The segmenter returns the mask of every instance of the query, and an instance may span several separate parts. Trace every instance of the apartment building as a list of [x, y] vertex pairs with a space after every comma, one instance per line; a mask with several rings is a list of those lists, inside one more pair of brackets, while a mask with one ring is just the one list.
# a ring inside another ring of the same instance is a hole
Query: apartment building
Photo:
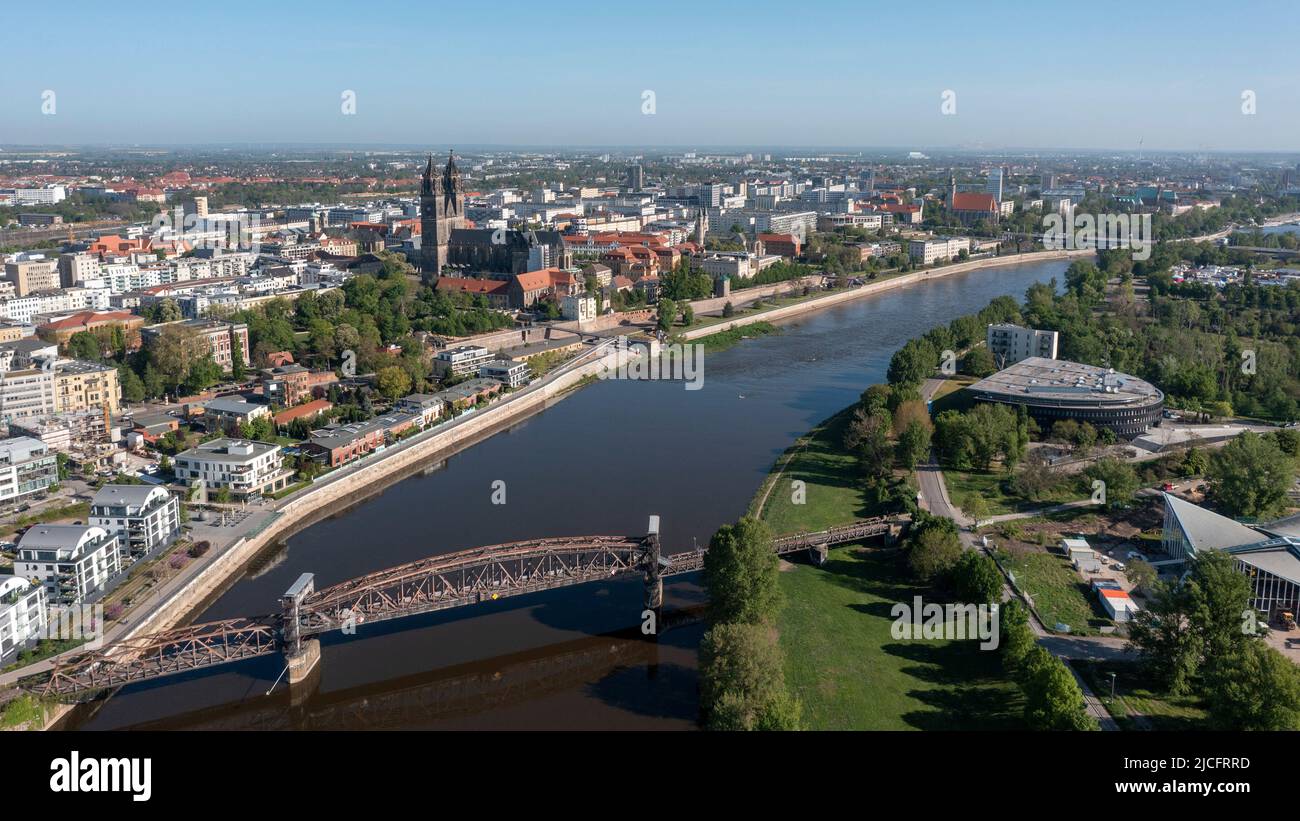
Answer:
[[142, 329], [143, 342], [147, 346], [156, 342], [166, 328], [179, 327], [193, 333], [204, 340], [214, 361], [225, 370], [230, 370], [233, 365], [232, 351], [238, 350], [244, 365], [249, 362], [248, 328], [246, 324], [212, 319], [190, 319], [150, 326]]
[[531, 381], [532, 375], [531, 367], [525, 362], [521, 362], [510, 359], [496, 359], [481, 365], [478, 373], [480, 377], [498, 380], [513, 389], [527, 385]]
[[46, 590], [43, 585], [13, 575], [0, 575], [0, 664], [7, 664], [21, 650], [33, 644], [46, 635], [47, 617]]
[[281, 449], [278, 445], [246, 440], [219, 438], [180, 453], [174, 459], [174, 469], [177, 480], [188, 483], [203, 481], [210, 495], [225, 489], [237, 497], [246, 497], [254, 494], [275, 492], [287, 486], [293, 471], [283, 468]]
[[434, 372], [440, 376], [450, 375], [457, 377], [476, 373], [482, 365], [495, 359], [496, 355], [484, 347], [466, 345], [439, 351], [434, 358], [433, 365]]
[[106, 410], [111, 414], [119, 413], [120, 406], [120, 394], [119, 375], [116, 367], [80, 360], [60, 360], [54, 368], [54, 394], [55, 412], [60, 414], [88, 410]]
[[117, 536], [121, 547], [123, 562], [128, 565], [172, 543], [180, 533], [180, 506], [177, 497], [161, 486], [152, 485], [105, 485], [97, 491], [92, 500], [88, 522]]
[[57, 289], [61, 286], [57, 259], [36, 259], [5, 263], [5, 279], [13, 283], [16, 296], [25, 297], [35, 292]]
[[13, 574], [44, 584], [49, 604], [74, 604], [92, 601], [99, 597], [122, 569], [119, 538], [100, 527], [85, 525], [52, 525], [38, 524], [29, 529], [19, 541]]
[[57, 455], [41, 441], [26, 435], [0, 440], [0, 504], [7, 504], [24, 497], [44, 490], [58, 482]]
[[965, 237], [937, 237], [928, 239], [916, 239], [910, 240], [908, 245], [910, 258], [914, 262], [926, 265], [957, 258], [962, 251], [970, 252], [970, 239]]
[[1007, 323], [1007, 324], [988, 324], [986, 331], [986, 344], [999, 368], [1004, 368], [1032, 357], [1051, 359], [1057, 359], [1059, 332], [1033, 329]]

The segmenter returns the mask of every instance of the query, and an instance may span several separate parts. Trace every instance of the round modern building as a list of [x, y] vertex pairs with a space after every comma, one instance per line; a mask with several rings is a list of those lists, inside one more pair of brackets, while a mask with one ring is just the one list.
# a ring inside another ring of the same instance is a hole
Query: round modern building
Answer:
[[1014, 364], [966, 388], [976, 401], [1026, 407], [1028, 413], [1045, 432], [1058, 420], [1069, 419], [1112, 430], [1119, 438], [1132, 439], [1160, 423], [1164, 396], [1159, 389], [1144, 380], [1109, 369], [1061, 360], [1031, 357]]

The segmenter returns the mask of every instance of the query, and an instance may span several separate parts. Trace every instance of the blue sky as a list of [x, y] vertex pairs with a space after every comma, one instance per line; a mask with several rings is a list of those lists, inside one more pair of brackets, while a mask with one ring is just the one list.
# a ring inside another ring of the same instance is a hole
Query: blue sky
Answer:
[[[276, 142], [426, 144], [576, 145], [1119, 148], [1288, 151], [1300, 149], [1300, 50], [1294, 42], [1300, 10], [1283, 2], [1080, 3], [1004, 2], [674, 2], [611, 4], [588, 13], [582, 3], [282, 2], [136, 4], [125, 2], [12, 3], [5, 11], [6, 66], [0, 73], [0, 144]], [[956, 115], [941, 114], [941, 94], [956, 91]], [[341, 94], [356, 94], [356, 115], [341, 114]], [[55, 91], [56, 114], [42, 114], [42, 92]], [[1244, 90], [1255, 92], [1256, 114], [1241, 113]], [[641, 114], [645, 90], [655, 92], [655, 114]]]

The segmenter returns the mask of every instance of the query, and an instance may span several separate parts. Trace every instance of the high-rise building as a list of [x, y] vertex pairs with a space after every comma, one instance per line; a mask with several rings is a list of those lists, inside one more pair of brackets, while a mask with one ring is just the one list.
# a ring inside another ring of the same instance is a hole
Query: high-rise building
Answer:
[[1001, 167], [996, 167], [990, 170], [986, 183], [985, 188], [986, 193], [992, 194], [999, 204], [1003, 201], [1004, 179], [1004, 169]]
[[627, 167], [626, 177], [627, 187], [631, 192], [639, 192], [643, 190], [644, 186], [644, 175], [642, 166], [638, 163]]

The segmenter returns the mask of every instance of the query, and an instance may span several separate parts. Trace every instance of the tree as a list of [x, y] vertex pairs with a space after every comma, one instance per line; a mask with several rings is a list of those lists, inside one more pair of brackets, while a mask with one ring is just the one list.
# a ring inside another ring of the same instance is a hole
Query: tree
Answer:
[[124, 363], [118, 367], [120, 385], [122, 390], [122, 398], [128, 402], [140, 402], [144, 400], [146, 395], [144, 384], [138, 375]]
[[887, 376], [890, 385], [917, 385], [934, 373], [939, 366], [939, 352], [935, 350], [930, 342], [923, 338], [909, 340], [891, 359]]
[[768, 621], [774, 617], [781, 601], [777, 575], [778, 560], [772, 548], [772, 535], [766, 524], [746, 516], [732, 525], [723, 525], [713, 536], [704, 557], [703, 582], [708, 592], [710, 620], [715, 623], [732, 622], [755, 623]]
[[959, 502], [960, 509], [973, 520], [975, 526], [978, 527], [979, 522], [988, 518], [990, 514], [990, 507], [984, 496], [977, 492], [971, 492], [964, 495]]
[[799, 728], [800, 705], [787, 691], [784, 676], [784, 664], [774, 629], [767, 625], [739, 623], [714, 624], [705, 634], [700, 645], [700, 682], [701, 710], [704, 727], [715, 730], [794, 730]]
[[[164, 387], [170, 389], [180, 386], [188, 377], [195, 362], [208, 353], [207, 342], [191, 329], [180, 325], [168, 325], [159, 332], [149, 350], [149, 359]], [[149, 378], [146, 372], [145, 384], [149, 387]]]
[[1001, 599], [1002, 585], [1002, 577], [994, 561], [986, 555], [975, 550], [964, 550], [951, 571], [951, 580], [954, 591], [964, 603], [983, 604], [996, 604]]
[[859, 406], [854, 411], [851, 419], [845, 430], [844, 443], [845, 449], [857, 455], [859, 467], [869, 486], [874, 486], [889, 475], [892, 465], [893, 450], [889, 441], [891, 422], [889, 412], [883, 411], [869, 415]]
[[1085, 700], [1077, 681], [1063, 662], [1041, 646], [1036, 645], [1030, 649], [1022, 666], [1021, 679], [1025, 697], [1025, 719], [1031, 728], [1041, 730], [1097, 730], [1096, 721], [1087, 713]]
[[930, 427], [917, 420], [912, 420], [904, 430], [899, 435], [896, 447], [896, 457], [899, 465], [911, 471], [926, 455], [930, 449], [931, 441], [931, 434]]
[[1004, 668], [1009, 672], [1017, 671], [1024, 663], [1030, 651], [1037, 643], [1029, 623], [1029, 611], [1019, 599], [1013, 599], [999, 606], [1000, 646]]
[[1220, 729], [1254, 731], [1300, 730], [1300, 672], [1292, 661], [1260, 640], [1244, 641], [1236, 651], [1212, 660], [1206, 673], [1205, 690], [1211, 722]]
[[94, 361], [100, 359], [103, 353], [103, 348], [99, 339], [92, 333], [88, 331], [80, 331], [72, 335], [67, 344], [67, 350], [68, 356], [74, 359]]
[[231, 374], [233, 379], [237, 381], [243, 380], [246, 374], [246, 365], [244, 358], [242, 347], [232, 335], [231, 354]]
[[1251, 612], [1252, 588], [1249, 578], [1236, 570], [1234, 558], [1226, 552], [1217, 550], [1204, 550], [1197, 553], [1190, 563], [1189, 570], [1183, 583], [1187, 604], [1187, 618], [1190, 629], [1197, 637], [1202, 661], [1225, 656], [1234, 651], [1245, 641], [1254, 637], [1242, 628], [1244, 614]]
[[946, 517], [927, 517], [913, 526], [913, 532], [908, 541], [907, 560], [912, 573], [920, 580], [929, 582], [939, 579], [955, 566], [962, 553], [962, 548], [955, 523]]
[[682, 321], [684, 326], [690, 326], [694, 321], [694, 309], [689, 303], [685, 303], [682, 309]]
[[1246, 431], [1213, 454], [1206, 474], [1214, 500], [1231, 516], [1267, 518], [1281, 512], [1285, 506], [1288, 490], [1295, 476], [1292, 462], [1279, 447], [1274, 439]]
[[398, 365], [392, 365], [378, 370], [376, 378], [378, 389], [383, 395], [391, 400], [395, 400], [409, 393], [411, 389], [411, 379], [405, 369]]
[[1089, 479], [1103, 482], [1105, 504], [1107, 508], [1112, 509], [1129, 504], [1133, 499], [1139, 486], [1139, 479], [1133, 468], [1127, 463], [1117, 459], [1108, 457], [1099, 460], [1086, 468], [1084, 474]]
[[1141, 591], [1148, 590], [1157, 580], [1158, 574], [1153, 565], [1139, 559], [1132, 559], [1126, 565], [1125, 575], [1133, 584], [1135, 589]]
[[1182, 588], [1167, 582], [1156, 582], [1149, 592], [1147, 606], [1137, 612], [1129, 625], [1129, 646], [1138, 652], [1149, 675], [1169, 693], [1182, 694], [1189, 691], [1200, 662], [1195, 639], [1190, 630], [1187, 614], [1187, 600]]
[[960, 364], [960, 372], [979, 378], [984, 378], [994, 373], [998, 370], [993, 354], [986, 347], [981, 346], [970, 349], [962, 358]]
[[657, 310], [658, 315], [657, 320], [657, 326], [659, 330], [666, 333], [670, 331], [677, 314], [676, 305], [672, 299], [661, 298], [658, 303]]

